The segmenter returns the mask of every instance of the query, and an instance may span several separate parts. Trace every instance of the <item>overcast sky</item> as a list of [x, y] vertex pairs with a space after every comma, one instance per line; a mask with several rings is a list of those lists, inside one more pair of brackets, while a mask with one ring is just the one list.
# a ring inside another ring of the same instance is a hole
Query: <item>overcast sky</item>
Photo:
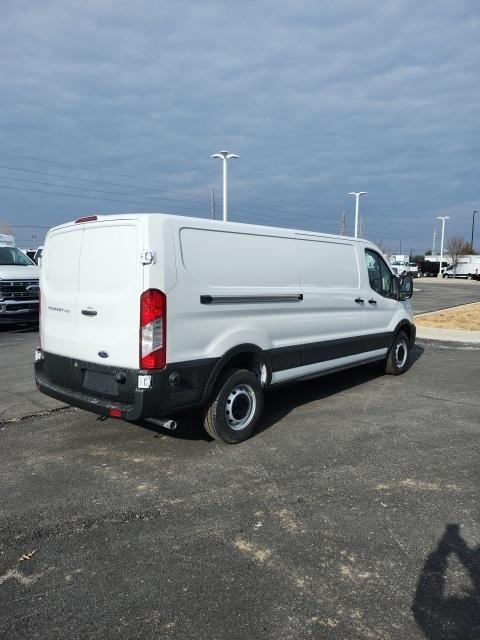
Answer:
[[[9, 220], [21, 245], [38, 244], [45, 230], [22, 228], [21, 224], [48, 227], [90, 212], [164, 211], [209, 217], [212, 186], [216, 189], [218, 213], [221, 209], [221, 163], [209, 156], [224, 148], [241, 156], [229, 164], [231, 219], [339, 233], [341, 212], [347, 210], [347, 231], [353, 232], [353, 199], [347, 191], [369, 191], [360, 203], [365, 235], [393, 249], [421, 251], [431, 246], [436, 215], [451, 215], [446, 232], [470, 238], [472, 209], [480, 209], [480, 5], [477, 0], [421, 2], [409, 0], [321, 0], [163, 1], [3, 0], [0, 28], [0, 219]], [[476, 237], [480, 248], [480, 215]]]

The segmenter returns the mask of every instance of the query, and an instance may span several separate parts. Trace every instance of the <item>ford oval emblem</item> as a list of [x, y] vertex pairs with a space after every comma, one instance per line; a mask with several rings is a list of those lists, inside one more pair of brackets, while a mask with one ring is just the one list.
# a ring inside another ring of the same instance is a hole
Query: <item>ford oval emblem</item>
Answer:
[[108, 358], [108, 354], [109, 355], [106, 351], [99, 351], [98, 354], [101, 358]]
[[35, 291], [36, 292], [40, 290], [39, 285], [30, 285], [26, 287], [26, 291], [33, 292]]

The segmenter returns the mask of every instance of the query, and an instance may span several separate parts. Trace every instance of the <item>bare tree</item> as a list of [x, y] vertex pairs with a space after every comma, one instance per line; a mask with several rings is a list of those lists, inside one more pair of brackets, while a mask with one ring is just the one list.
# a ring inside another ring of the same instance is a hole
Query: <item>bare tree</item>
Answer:
[[5, 220], [0, 220], [0, 233], [5, 234], [12, 235], [13, 233], [11, 225]]
[[470, 253], [470, 243], [465, 240], [462, 236], [453, 236], [449, 238], [446, 249], [447, 249], [447, 253], [451, 256], [453, 269], [455, 274], [461, 256]]

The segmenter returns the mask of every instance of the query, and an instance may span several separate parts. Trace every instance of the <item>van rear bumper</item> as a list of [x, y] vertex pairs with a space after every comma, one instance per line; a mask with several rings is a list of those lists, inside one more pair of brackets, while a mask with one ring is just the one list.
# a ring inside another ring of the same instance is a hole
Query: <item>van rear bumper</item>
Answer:
[[135, 395], [135, 400], [133, 404], [121, 403], [106, 399], [100, 399], [96, 396], [91, 395], [56, 385], [36, 374], [36, 381], [37, 389], [47, 395], [65, 403], [100, 415], [122, 418], [129, 421], [134, 421], [141, 418], [143, 413], [143, 398], [141, 392]]
[[[117, 417], [129, 421], [166, 416], [178, 410], [200, 405], [207, 381], [216, 361], [199, 361], [168, 366], [162, 370], [146, 371], [95, 364], [37, 350], [38, 356], [35, 363], [35, 377], [38, 390], [45, 394], [70, 405], [104, 416]], [[151, 375], [151, 387], [147, 389], [138, 388], [138, 375]], [[172, 384], [172, 373], [178, 374], [173, 379], [176, 384]]]

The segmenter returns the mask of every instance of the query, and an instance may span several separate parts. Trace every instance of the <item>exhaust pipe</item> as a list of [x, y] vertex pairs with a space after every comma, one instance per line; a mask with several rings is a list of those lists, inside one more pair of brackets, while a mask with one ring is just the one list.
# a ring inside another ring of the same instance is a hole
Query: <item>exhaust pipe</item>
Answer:
[[157, 426], [159, 426], [172, 431], [176, 429], [177, 427], [177, 423], [175, 420], [169, 419], [165, 419], [147, 418], [147, 421]]

